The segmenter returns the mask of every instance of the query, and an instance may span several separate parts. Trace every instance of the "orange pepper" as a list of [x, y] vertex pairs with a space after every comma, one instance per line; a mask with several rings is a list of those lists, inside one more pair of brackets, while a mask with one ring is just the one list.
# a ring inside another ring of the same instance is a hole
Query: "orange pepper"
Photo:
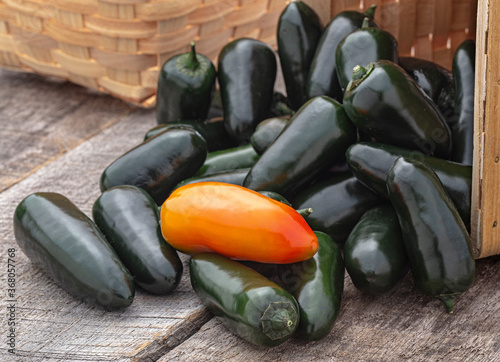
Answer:
[[269, 198], [259, 193], [243, 187], [219, 182], [202, 182], [183, 186], [175, 190], [161, 206], [161, 230], [166, 241], [176, 249], [187, 254], [193, 254], [201, 252], [214, 252], [235, 259], [278, 264], [298, 262], [311, 258], [318, 250], [318, 239], [304, 219], [292, 207]]

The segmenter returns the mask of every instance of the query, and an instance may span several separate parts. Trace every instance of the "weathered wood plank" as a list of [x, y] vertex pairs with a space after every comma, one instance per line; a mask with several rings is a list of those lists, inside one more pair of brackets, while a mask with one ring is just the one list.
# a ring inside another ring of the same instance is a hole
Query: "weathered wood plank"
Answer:
[[36, 168], [56, 158], [114, 123], [131, 112], [134, 108], [115, 98], [101, 94], [61, 80], [51, 79], [28, 73], [22, 73], [0, 70], [1, 85], [0, 93], [0, 190], [5, 189], [25, 177]]
[[357, 291], [347, 275], [341, 311], [333, 330], [324, 340], [313, 342], [308, 342], [292, 339], [279, 346], [269, 349], [252, 345], [231, 334], [217, 319], [212, 319], [195, 334], [186, 341], [164, 355], [158, 362], [177, 361], [217, 361], [229, 359], [233, 361], [275, 361], [279, 360], [312, 361], [500, 361], [500, 336], [498, 329], [500, 310], [500, 256], [478, 260], [478, 279], [471, 289], [458, 298], [454, 314], [448, 315], [439, 301], [422, 295], [415, 287], [409, 275], [392, 291], [385, 295], [375, 296], [366, 296]]
[[[145, 132], [155, 124], [154, 112], [137, 110], [129, 116], [66, 153], [0, 194], [0, 251], [2, 259], [6, 258], [8, 248], [16, 248], [17, 301], [16, 305], [17, 319], [17, 355], [31, 361], [128, 360], [138, 358], [146, 360], [155, 360], [164, 352], [183, 341], [211, 317], [197, 299], [190, 286], [186, 267], [182, 281], [177, 290], [169, 296], [154, 296], [138, 289], [132, 305], [124, 311], [109, 312], [83, 304], [65, 292], [28, 260], [17, 246], [12, 232], [12, 218], [15, 207], [28, 194], [38, 191], [50, 191], [64, 194], [86, 213], [90, 215], [92, 204], [99, 195], [99, 177], [106, 166], [130, 148], [141, 142]], [[0, 360], [4, 361], [8, 359], [6, 344], [2, 343], [0, 347]], [[6, 303], [2, 297], [2, 309], [6, 309]], [[7, 286], [2, 282], [2, 292]]]
[[474, 109], [474, 171], [472, 189], [472, 223], [474, 227], [472, 231], [473, 245], [476, 257], [484, 257], [500, 253], [500, 229], [497, 225], [500, 221], [500, 204], [498, 200], [500, 193], [499, 181], [500, 177], [500, 142], [498, 142], [500, 135], [500, 125], [498, 121], [500, 90], [500, 52], [497, 45], [500, 40], [500, 8], [497, 3], [485, 0], [480, 0], [478, 4], [478, 18], [476, 52], [476, 75]]

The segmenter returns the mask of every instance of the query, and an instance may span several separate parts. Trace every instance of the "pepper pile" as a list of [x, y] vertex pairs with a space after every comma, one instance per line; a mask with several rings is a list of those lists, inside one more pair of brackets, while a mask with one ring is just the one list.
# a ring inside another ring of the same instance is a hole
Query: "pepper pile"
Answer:
[[365, 13], [344, 10], [323, 27], [316, 13], [302, 1], [291, 2], [282, 13], [278, 25], [278, 54], [288, 97], [274, 91], [277, 68], [276, 55], [268, 45], [248, 37], [231, 41], [219, 53], [217, 68], [191, 44], [191, 51], [171, 58], [163, 66], [158, 81], [157, 126], [146, 134], [143, 142], [117, 159], [104, 170], [100, 181], [102, 194], [95, 203], [91, 220], [62, 195], [36, 192], [19, 203], [14, 216], [15, 237], [22, 250], [66, 290], [87, 302], [109, 309], [124, 308], [134, 301], [134, 282], [152, 294], [170, 294], [178, 284], [184, 269], [177, 252], [188, 253], [192, 287], [203, 302], [232, 332], [257, 345], [276, 346], [294, 335], [307, 340], [323, 339], [333, 328], [341, 304], [345, 269], [360, 292], [374, 294], [388, 292], [410, 269], [416, 285], [423, 293], [440, 299], [451, 314], [456, 297], [468, 289], [475, 280], [475, 263], [469, 246], [475, 41], [465, 40], [455, 52], [452, 72], [426, 60], [399, 57], [396, 39], [373, 22], [374, 6]]

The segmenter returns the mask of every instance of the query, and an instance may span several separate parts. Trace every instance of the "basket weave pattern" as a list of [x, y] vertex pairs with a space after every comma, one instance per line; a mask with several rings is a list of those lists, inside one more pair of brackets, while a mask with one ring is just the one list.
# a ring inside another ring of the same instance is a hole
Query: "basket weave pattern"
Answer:
[[[97, 90], [145, 107], [154, 106], [158, 73], [161, 66], [171, 56], [188, 50], [190, 41], [196, 41], [197, 51], [215, 60], [221, 48], [232, 39], [242, 37], [253, 37], [276, 47], [276, 29], [279, 15], [289, 1], [284, 0], [0, 0], [0, 67], [62, 78], [85, 87]], [[344, 9], [363, 10], [374, 4], [378, 5], [375, 19], [381, 27], [393, 33], [398, 38], [401, 55], [412, 55], [432, 60], [449, 67], [454, 49], [462, 40], [475, 34], [474, 19], [470, 14], [476, 14], [476, 0], [380, 0], [376, 1], [350, 0], [304, 0], [317, 11], [325, 24], [336, 14]]]
[[[343, 10], [366, 10], [370, 6], [376, 3], [375, 21], [380, 27], [394, 35], [398, 41], [398, 48], [401, 56], [413, 56], [433, 61], [445, 67], [450, 69], [455, 49], [467, 38], [475, 38], [476, 28], [477, 0], [334, 0], [330, 0], [326, 6], [319, 14], [329, 13], [331, 17]], [[316, 0], [305, 0], [305, 2], [317, 7], [324, 2]]]

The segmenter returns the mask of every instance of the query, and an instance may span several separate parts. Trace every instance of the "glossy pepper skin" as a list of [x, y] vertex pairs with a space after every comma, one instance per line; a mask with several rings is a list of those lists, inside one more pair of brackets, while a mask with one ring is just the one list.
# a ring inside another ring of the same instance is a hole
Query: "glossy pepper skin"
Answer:
[[287, 97], [280, 92], [276, 91], [273, 94], [273, 100], [269, 117], [289, 117], [296, 112], [290, 108], [290, 103]]
[[439, 179], [433, 171], [423, 163], [403, 158], [399, 158], [394, 164], [387, 177], [387, 185], [391, 202], [397, 214], [403, 234], [403, 239], [413, 277], [418, 288], [426, 294], [441, 299], [448, 313], [452, 313], [455, 298], [469, 288], [475, 280], [475, 262], [470, 247], [470, 237], [452, 201], [448, 196]]
[[207, 176], [216, 173], [238, 169], [249, 168], [255, 164], [259, 157], [255, 149], [249, 144], [244, 145], [208, 153], [207, 157], [204, 163], [195, 174], [194, 177]]
[[108, 166], [101, 175], [100, 184], [101, 192], [115, 186], [130, 185], [140, 187], [150, 194], [157, 204], [161, 205], [168, 196], [175, 185], [179, 182], [194, 175], [204, 162], [207, 156], [207, 147], [206, 142], [198, 132], [188, 128], [177, 128], [168, 130], [150, 138], [121, 156]]
[[[337, 64], [335, 58], [336, 50], [341, 41], [349, 34], [361, 27], [365, 17], [373, 19], [376, 6], [374, 5], [364, 13], [353, 11], [343, 11], [336, 15], [326, 26], [321, 36], [314, 55], [306, 83], [306, 94], [309, 99], [318, 96], [328, 96], [342, 103], [343, 96], [343, 92], [340, 85], [337, 73]], [[368, 24], [372, 27], [378, 26], [372, 21]]]
[[239, 38], [228, 43], [221, 51], [218, 58], [218, 77], [224, 113], [224, 119], [227, 131], [237, 143], [248, 143], [250, 138], [258, 123], [269, 117], [273, 100], [274, 86], [277, 69], [276, 57], [271, 47], [260, 41], [248, 38]]
[[272, 117], [260, 122], [255, 131], [251, 137], [250, 142], [255, 151], [260, 155], [272, 144], [283, 130], [288, 123], [291, 118], [279, 117]]
[[354, 176], [364, 185], [381, 196], [387, 198], [388, 194], [385, 180], [390, 169], [396, 160], [400, 157], [405, 157], [423, 162], [428, 166], [432, 168], [439, 178], [457, 208], [466, 227], [470, 230], [471, 214], [472, 172], [472, 167], [464, 165], [454, 162], [422, 154], [421, 152], [395, 146], [372, 142], [369, 143], [361, 142], [353, 145], [346, 151], [346, 156], [348, 164]]
[[362, 292], [368, 294], [381, 294], [389, 291], [405, 276], [408, 270], [408, 260], [404, 247], [402, 234], [397, 215], [391, 204], [385, 204], [370, 209], [363, 215], [350, 234], [344, 245], [344, 256], [346, 269], [355, 287]]
[[237, 146], [236, 145], [227, 132], [223, 120], [213, 120], [201, 122], [197, 120], [188, 120], [176, 122], [171, 122], [167, 124], [161, 124], [149, 130], [144, 137], [144, 141], [168, 129], [177, 128], [191, 128], [198, 132], [205, 140], [207, 144], [207, 150], [211, 152], [229, 148]]
[[434, 102], [445, 118], [449, 125], [454, 115], [454, 108], [455, 86], [452, 72], [449, 70], [431, 61], [413, 57], [399, 57], [399, 64]]
[[290, 202], [283, 196], [275, 192], [271, 191], [259, 191], [259, 193], [265, 196], [280, 202], [284, 203], [289, 206], [292, 206]]
[[451, 156], [451, 160], [468, 165], [472, 165], [473, 161], [474, 116], [474, 101], [475, 79], [475, 40], [469, 39], [461, 43], [455, 52], [452, 64], [452, 70], [455, 82], [455, 89], [456, 89], [454, 102], [455, 110], [455, 117], [450, 127], [451, 127], [453, 138], [453, 148]]
[[191, 52], [176, 55], [165, 62], [161, 69], [158, 80], [157, 90], [156, 113], [156, 119], [158, 124], [187, 120], [197, 120], [204, 121], [207, 117], [215, 88], [216, 74], [215, 68], [211, 61], [205, 56], [196, 53], [194, 43], [191, 43]]
[[398, 63], [398, 46], [397, 41], [392, 34], [377, 27], [371, 27], [369, 23], [369, 18], [365, 18], [361, 27], [348, 35], [339, 43], [335, 54], [337, 74], [342, 91], [345, 92], [346, 89], [353, 76], [353, 68], [358, 65], [365, 67], [371, 62], [381, 60], [387, 60]]
[[346, 90], [343, 103], [345, 111], [354, 124], [363, 132], [369, 134], [379, 142], [422, 151], [423, 153], [446, 158], [450, 155], [452, 143], [450, 130], [446, 122], [434, 103], [421, 92], [420, 88], [404, 70], [392, 61], [380, 60], [369, 64], [367, 68], [357, 67], [353, 73], [355, 77]]
[[277, 192], [286, 197], [293, 195], [296, 191], [315, 178], [318, 174], [332, 166], [343, 157], [346, 150], [356, 139], [356, 129], [347, 117], [342, 106], [336, 101], [328, 97], [315, 97], [307, 102], [298, 110], [278, 137], [267, 149], [251, 169], [244, 182], [243, 186], [257, 191], [264, 190]]
[[174, 190], [180, 187], [188, 184], [204, 182], [212, 181], [217, 182], [227, 183], [235, 185], [242, 186], [244, 180], [250, 168], [244, 168], [240, 169], [235, 169], [227, 171], [216, 172], [209, 175], [195, 176], [188, 178], [182, 181], [175, 186]]
[[301, 1], [295, 1], [289, 3], [282, 12], [278, 22], [277, 35], [278, 53], [288, 98], [293, 109], [298, 110], [308, 99], [306, 92], [306, 82], [309, 71], [323, 28], [319, 17], [313, 9], [305, 3]]
[[299, 305], [300, 321], [296, 333], [297, 337], [307, 340], [319, 340], [325, 338], [331, 331], [339, 314], [344, 286], [344, 277], [345, 271], [344, 262], [340, 248], [329, 236], [321, 232], [315, 232], [319, 245], [318, 251], [314, 257], [302, 262], [278, 266], [278, 277], [281, 285], [295, 297]]
[[258, 346], [269, 347], [277, 346], [290, 338], [295, 331], [299, 322], [299, 310], [296, 300], [285, 290], [254, 270], [238, 262], [214, 253], [201, 253], [193, 256], [190, 261], [190, 274], [191, 284], [196, 294], [207, 308], [234, 334]]
[[321, 231], [329, 235], [336, 243], [341, 244], [345, 242], [352, 229], [367, 210], [383, 202], [382, 198], [364, 186], [353, 176], [348, 172], [343, 172], [326, 178], [301, 189], [291, 200], [293, 207], [297, 209], [302, 209], [308, 207], [313, 209], [312, 214], [308, 216], [306, 220], [312, 229], [317, 231]]
[[93, 205], [92, 211], [93, 219], [108, 241], [132, 275], [136, 283], [148, 292], [161, 295], [168, 294], [176, 288], [180, 281], [183, 269], [182, 263], [176, 251], [166, 243], [161, 234], [158, 207], [152, 198], [143, 190], [134, 186], [126, 185], [112, 188], [102, 193]]
[[316, 253], [318, 246], [317, 238], [305, 221], [293, 208], [244, 187], [216, 182], [205, 182], [183, 186], [175, 190], [161, 207], [161, 225], [162, 233], [167, 242], [179, 251], [190, 254], [208, 251], [215, 252], [230, 258], [268, 263], [288, 263], [308, 259]]
[[128, 307], [133, 301], [135, 290], [132, 277], [95, 223], [62, 194], [48, 192], [38, 192], [30, 195], [20, 202], [15, 211], [14, 218], [14, 232], [15, 238], [20, 248], [33, 263], [38, 265], [60, 286], [69, 293], [87, 303], [109, 310], [114, 310]]

